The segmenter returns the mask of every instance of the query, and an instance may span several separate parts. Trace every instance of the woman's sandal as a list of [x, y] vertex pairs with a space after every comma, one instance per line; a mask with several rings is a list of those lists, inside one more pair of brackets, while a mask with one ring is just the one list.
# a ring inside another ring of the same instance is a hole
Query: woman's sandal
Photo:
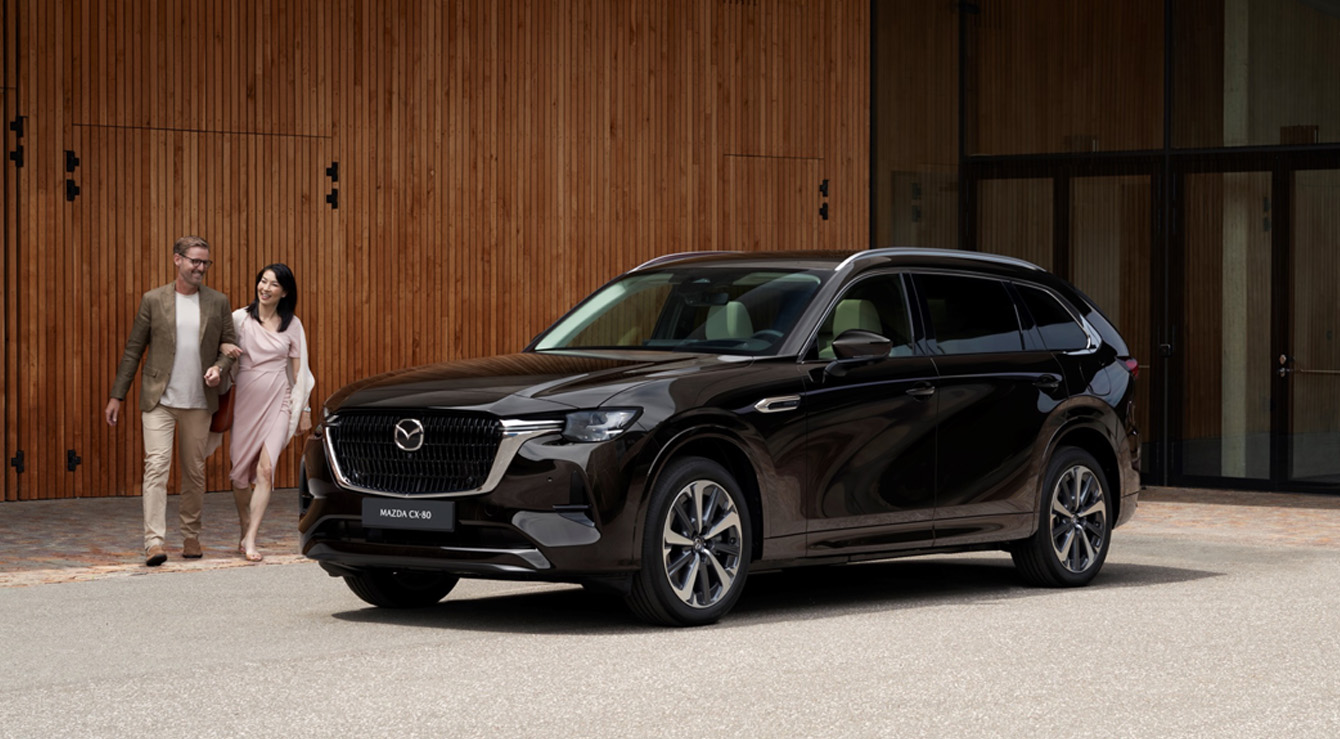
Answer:
[[245, 559], [249, 562], [259, 562], [263, 561], [263, 555], [258, 551], [254, 552], [245, 552]]

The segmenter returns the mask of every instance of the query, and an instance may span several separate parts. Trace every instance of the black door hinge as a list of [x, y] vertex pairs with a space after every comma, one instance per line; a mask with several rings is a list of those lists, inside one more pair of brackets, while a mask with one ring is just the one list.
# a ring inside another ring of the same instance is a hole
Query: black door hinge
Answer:
[[16, 133], [16, 140], [20, 141], [14, 150], [9, 152], [8, 156], [10, 160], [14, 162], [17, 167], [22, 168], [24, 165], [24, 148], [21, 142], [24, 136], [24, 126], [25, 116], [20, 115], [10, 122], [9, 129]]
[[77, 466], [82, 463], [82, 458], [76, 454], [76, 450], [70, 449], [67, 452], [67, 471], [73, 472], [76, 471]]
[[332, 209], [338, 209], [339, 205], [339, 192], [337, 184], [339, 181], [339, 165], [338, 161], [332, 161], [330, 165], [325, 169], [326, 176], [331, 180], [332, 188], [325, 198], [325, 202], [329, 204]]
[[12, 467], [16, 468], [17, 474], [21, 474], [25, 471], [24, 460], [24, 450], [18, 450], [15, 456], [11, 458], [10, 463]]

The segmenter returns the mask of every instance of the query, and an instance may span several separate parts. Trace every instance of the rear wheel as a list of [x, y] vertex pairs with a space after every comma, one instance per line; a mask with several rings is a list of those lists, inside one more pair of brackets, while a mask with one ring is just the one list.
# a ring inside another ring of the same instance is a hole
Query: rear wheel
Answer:
[[1089, 453], [1077, 448], [1067, 447], [1057, 451], [1049, 464], [1042, 491], [1038, 530], [1032, 537], [1017, 544], [1012, 551], [1013, 560], [1025, 580], [1031, 584], [1048, 587], [1071, 587], [1086, 585], [1095, 577], [1105, 561], [1110, 543], [1112, 511], [1106, 480], [1099, 465]]
[[634, 613], [650, 623], [688, 627], [718, 621], [738, 600], [747, 576], [751, 531], [745, 502], [739, 486], [729, 472], [715, 462], [700, 458], [687, 458], [670, 464], [655, 483], [649, 507], [642, 549], [642, 570], [634, 578], [627, 602]]
[[436, 604], [455, 587], [460, 578], [445, 573], [409, 570], [381, 569], [368, 569], [357, 575], [345, 576], [344, 580], [348, 586], [359, 598], [372, 605], [385, 608], [416, 608]]

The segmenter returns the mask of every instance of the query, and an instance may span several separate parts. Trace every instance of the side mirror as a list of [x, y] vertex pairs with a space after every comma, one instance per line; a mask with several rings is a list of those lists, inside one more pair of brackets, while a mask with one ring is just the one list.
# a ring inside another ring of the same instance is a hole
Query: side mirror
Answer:
[[892, 348], [891, 340], [881, 335], [868, 331], [856, 329], [851, 329], [844, 332], [834, 339], [832, 346], [835, 355], [839, 360], [860, 359], [874, 359], [888, 357]]
[[892, 348], [892, 340], [875, 333], [857, 329], [851, 329], [844, 332], [834, 339], [832, 346], [836, 359], [825, 366], [825, 373], [837, 377], [844, 376], [849, 368], [888, 357]]

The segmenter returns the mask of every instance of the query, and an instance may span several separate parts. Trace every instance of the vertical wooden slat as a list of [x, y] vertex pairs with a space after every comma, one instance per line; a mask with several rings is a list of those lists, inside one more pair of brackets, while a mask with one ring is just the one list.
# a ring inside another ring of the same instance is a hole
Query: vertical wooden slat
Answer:
[[[19, 113], [15, 93], [16, 60], [14, 54], [18, 24], [17, 0], [0, 0], [0, 143], [0, 211], [0, 284], [5, 292], [0, 302], [0, 328], [5, 338], [0, 341], [0, 370], [6, 379], [15, 377], [11, 362], [13, 355], [7, 337], [14, 335], [11, 322], [15, 287], [10, 275], [10, 261], [17, 244], [16, 223], [18, 217], [13, 162], [7, 158], [18, 144], [17, 134], [8, 127]], [[0, 389], [0, 442], [4, 443], [0, 455], [0, 466], [4, 471], [0, 478], [0, 500], [10, 501], [18, 498], [18, 476], [10, 461], [17, 449], [10, 409], [15, 407], [12, 397], [14, 383], [6, 381]]]

